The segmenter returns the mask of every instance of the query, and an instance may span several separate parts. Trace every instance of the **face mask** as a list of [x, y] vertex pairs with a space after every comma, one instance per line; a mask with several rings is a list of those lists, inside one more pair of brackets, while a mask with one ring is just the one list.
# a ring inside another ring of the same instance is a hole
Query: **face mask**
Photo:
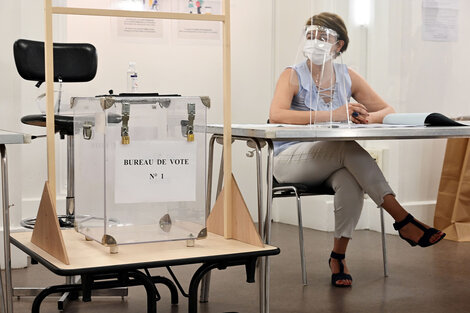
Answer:
[[334, 45], [331, 43], [325, 42], [315, 39], [313, 40], [307, 40], [304, 47], [303, 52], [305, 57], [309, 58], [314, 64], [319, 65], [323, 64], [323, 62], [329, 61], [332, 57], [331, 49]]

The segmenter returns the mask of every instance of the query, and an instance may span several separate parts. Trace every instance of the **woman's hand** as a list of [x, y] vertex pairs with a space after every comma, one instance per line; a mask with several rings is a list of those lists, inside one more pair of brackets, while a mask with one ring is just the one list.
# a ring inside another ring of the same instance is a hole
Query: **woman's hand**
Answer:
[[368, 118], [369, 114], [367, 108], [363, 105], [359, 103], [348, 103], [348, 111], [346, 111], [346, 106], [344, 105], [334, 111], [335, 121], [345, 121], [347, 114], [349, 114], [349, 118], [353, 123], [360, 124], [368, 124]]
[[363, 105], [359, 103], [349, 103], [348, 106], [349, 111], [350, 119], [353, 123], [360, 124], [367, 124], [369, 123], [368, 119], [369, 115], [367, 108]]

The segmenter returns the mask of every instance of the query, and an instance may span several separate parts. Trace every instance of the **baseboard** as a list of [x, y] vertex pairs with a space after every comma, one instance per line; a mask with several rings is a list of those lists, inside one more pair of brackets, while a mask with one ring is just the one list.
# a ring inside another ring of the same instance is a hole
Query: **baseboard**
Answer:
[[[21, 206], [22, 218], [31, 218], [36, 217], [39, 206], [40, 200], [40, 198], [23, 198]], [[65, 208], [66, 204], [66, 200], [64, 196], [58, 196], [56, 200], [57, 206], [57, 213], [58, 215], [62, 215], [66, 212]]]
[[[11, 268], [14, 269], [22, 268], [27, 267], [28, 264], [27, 255], [23, 252], [14, 246], [10, 244], [11, 250]], [[1, 269], [5, 269], [4, 254], [4, 245], [3, 240], [1, 240], [0, 247], [1, 248], [0, 253], [0, 263]], [[11, 233], [15, 232], [24, 231], [25, 231], [25, 229], [21, 227], [12, 227], [10, 230]], [[0, 233], [2, 239], [3, 237], [3, 226], [0, 230]]]
[[[333, 201], [331, 196], [314, 196], [310, 197], [303, 197], [301, 201], [303, 226], [307, 228], [324, 231], [334, 231], [334, 209]], [[273, 201], [273, 221], [294, 225], [298, 225], [296, 201], [294, 198], [278, 198]], [[362, 213], [356, 229], [366, 229], [376, 231], [381, 231], [380, 218], [380, 212], [375, 203], [369, 198], [365, 199]], [[402, 204], [410, 213], [428, 225], [432, 225], [434, 217], [435, 199], [428, 201], [424, 201], [406, 202]], [[394, 221], [388, 213], [384, 211], [384, 216], [385, 232], [389, 234], [397, 234], [392, 225]]]

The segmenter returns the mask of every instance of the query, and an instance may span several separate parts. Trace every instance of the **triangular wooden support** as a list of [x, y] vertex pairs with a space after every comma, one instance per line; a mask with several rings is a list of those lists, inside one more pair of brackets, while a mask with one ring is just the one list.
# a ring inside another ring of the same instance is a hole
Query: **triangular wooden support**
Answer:
[[[260, 236], [255, 226], [251, 216], [242, 195], [233, 175], [231, 176], [232, 182], [232, 234], [231, 238], [250, 244], [261, 247], [265, 246], [264, 245]], [[221, 192], [207, 220], [207, 231], [224, 236], [224, 200], [225, 186]]]
[[46, 181], [44, 187], [42, 196], [31, 240], [31, 242], [57, 259], [66, 264], [70, 264], [66, 249], [59, 224], [55, 206], [52, 200], [53, 200], [50, 190], [48, 181]]

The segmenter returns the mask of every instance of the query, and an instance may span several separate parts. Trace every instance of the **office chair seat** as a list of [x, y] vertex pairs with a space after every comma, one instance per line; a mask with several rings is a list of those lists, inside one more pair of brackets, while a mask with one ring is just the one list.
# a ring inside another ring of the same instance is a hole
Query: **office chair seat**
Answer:
[[[55, 115], [54, 118], [55, 130], [56, 134], [58, 132], [62, 136], [72, 136], [74, 131], [73, 116], [61, 115]], [[36, 115], [29, 115], [21, 117], [21, 122], [28, 125], [38, 126], [42, 127], [46, 127], [46, 114], [38, 114]]]
[[334, 195], [335, 193], [333, 189], [325, 184], [315, 185], [309, 185], [298, 183], [279, 183], [273, 175], [273, 197], [279, 198], [282, 197], [290, 197], [295, 196], [295, 193], [293, 187], [297, 190], [297, 192], [300, 196], [321, 195]]

